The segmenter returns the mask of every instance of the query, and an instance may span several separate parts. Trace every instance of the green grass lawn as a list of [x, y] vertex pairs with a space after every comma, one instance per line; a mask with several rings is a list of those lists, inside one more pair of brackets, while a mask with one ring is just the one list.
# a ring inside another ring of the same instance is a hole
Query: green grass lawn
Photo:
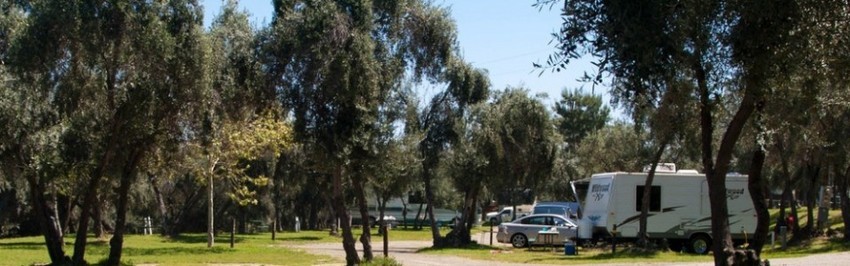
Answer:
[[[485, 245], [477, 245], [471, 247], [461, 248], [433, 249], [429, 248], [419, 251], [430, 254], [442, 254], [459, 256], [473, 259], [520, 263], [563, 264], [625, 263], [678, 262], [709, 262], [714, 259], [710, 256], [671, 252], [655, 252], [639, 251], [632, 249], [618, 248], [617, 254], [612, 254], [610, 248], [602, 249], [580, 249], [578, 256], [563, 256], [563, 248], [554, 253], [551, 249], [544, 250], [537, 246], [533, 251], [525, 248], [514, 248], [510, 247], [504, 248]], [[776, 239], [775, 246], [771, 247], [769, 241], [763, 250], [762, 257], [764, 259], [805, 256], [820, 253], [850, 251], [850, 244], [843, 243], [840, 239], [832, 239], [821, 237], [799, 245], [791, 246], [784, 250], [781, 249], [780, 238]], [[830, 228], [837, 230], [843, 230], [844, 225], [841, 219], [841, 212], [833, 209], [830, 213], [829, 220]], [[805, 208], [801, 208], [798, 213], [801, 225], [805, 227], [808, 220]], [[778, 215], [779, 209], [771, 209], [771, 230]], [[479, 227], [479, 230], [487, 231], [490, 227]]]
[[[329, 235], [327, 231], [303, 231], [298, 233], [290, 232], [278, 233], [273, 241], [270, 233], [236, 235], [234, 248], [229, 248], [229, 235], [217, 236], [215, 248], [206, 248], [206, 238], [204, 234], [188, 234], [175, 238], [165, 238], [158, 236], [126, 235], [122, 261], [127, 264], [198, 265], [221, 263], [280, 265], [311, 265], [327, 263], [341, 263], [341, 260], [325, 256], [313, 255], [287, 246], [303, 244], [341, 242], [341, 238]], [[482, 260], [523, 263], [575, 264], [579, 263], [686, 262], [708, 262], [712, 260], [711, 256], [692, 255], [687, 253], [638, 251], [619, 248], [617, 254], [611, 254], [610, 249], [580, 249], [578, 256], [564, 256], [562, 248], [555, 252], [538, 248], [534, 250], [493, 247], [485, 245], [476, 245], [460, 249], [422, 249], [421, 253], [452, 255]], [[44, 264], [50, 262], [41, 236], [4, 239], [0, 239], [0, 265], [21, 265]], [[850, 250], [850, 246], [836, 239], [819, 238], [781, 251], [778, 238], [774, 249], [768, 243], [763, 252], [763, 258], [799, 257], [812, 254]], [[427, 227], [422, 230], [394, 228], [389, 231], [390, 242], [408, 240], [431, 241], [431, 231]], [[106, 259], [109, 249], [107, 240], [90, 239], [86, 255], [87, 261], [97, 263]], [[830, 216], [831, 229], [843, 230], [839, 211], [831, 211]], [[65, 249], [69, 256], [73, 249], [73, 236], [67, 236]], [[489, 225], [473, 228], [473, 234], [490, 230]], [[382, 237], [372, 230], [374, 243], [381, 241]], [[800, 221], [804, 227], [807, 220], [805, 213], [801, 212]], [[778, 215], [778, 210], [771, 210], [773, 222]], [[446, 235], [450, 229], [441, 227], [441, 235]], [[361, 229], [354, 229], [355, 236], [359, 236]]]
[[[235, 236], [235, 247], [231, 249], [229, 245], [229, 235], [222, 235], [216, 238], [216, 245], [212, 248], [206, 248], [206, 236], [202, 234], [186, 234], [176, 238], [165, 238], [158, 236], [126, 235], [122, 258], [122, 262], [127, 264], [200, 265], [214, 263], [246, 263], [280, 265], [311, 265], [336, 262], [343, 262], [330, 257], [314, 255], [288, 248], [288, 245], [341, 242], [341, 238], [329, 235], [328, 231], [302, 231], [297, 233], [291, 232], [276, 233], [276, 240], [272, 241], [270, 233], [239, 235]], [[42, 236], [5, 239], [0, 239], [0, 261], [0, 265], [28, 265], [49, 263], [49, 259]], [[106, 259], [109, 251], [108, 239], [101, 240], [89, 238], [86, 256], [88, 262], [97, 263]], [[430, 230], [418, 230], [395, 228], [389, 231], [390, 241], [419, 240], [432, 240]], [[73, 252], [73, 236], [67, 236], [65, 250], [68, 255]], [[376, 235], [377, 231], [372, 229], [373, 242], [381, 241], [382, 236]], [[355, 236], [359, 236], [362, 229], [354, 229]], [[441, 228], [441, 235], [448, 233], [447, 228]]]
[[[158, 236], [126, 235], [122, 258], [122, 262], [126, 264], [139, 264], [152, 263], [168, 265], [200, 265], [210, 263], [253, 263], [279, 265], [313, 265], [318, 263], [335, 261], [332, 258], [308, 254], [283, 247], [283, 243], [294, 243], [314, 240], [323, 241], [317, 232], [307, 232], [297, 235], [281, 234], [278, 241], [272, 241], [270, 234], [244, 235], [235, 237], [235, 248], [229, 248], [229, 237], [218, 237], [214, 248], [206, 248], [206, 235], [198, 234], [189, 234], [175, 238], [165, 238]], [[0, 264], [5, 265], [26, 265], [48, 263], [49, 259], [42, 237], [25, 237], [0, 240], [0, 258], [5, 258]], [[101, 240], [90, 238], [88, 244], [86, 255], [87, 261], [96, 263], [105, 260], [109, 251], [108, 240]], [[67, 237], [66, 253], [73, 253], [73, 237]]]
[[[423, 253], [451, 255], [480, 260], [486, 260], [504, 262], [546, 264], [585, 264], [608, 263], [657, 263], [664, 262], [668, 263], [685, 262], [711, 262], [714, 258], [709, 255], [697, 255], [688, 253], [666, 252], [659, 251], [651, 252], [634, 249], [619, 247], [616, 254], [612, 254], [610, 247], [603, 249], [599, 248], [589, 249], [580, 248], [578, 255], [570, 256], [564, 256], [562, 247], [553, 251], [551, 247], [535, 247], [532, 251], [526, 248], [496, 247], [485, 245], [476, 245], [471, 247], [438, 249], [428, 248], [419, 251]], [[825, 238], [818, 238], [804, 245], [791, 247], [781, 251], [779, 241], [772, 249], [769, 244], [763, 249], [762, 258], [767, 259], [791, 257], [798, 257], [820, 253], [850, 251], [850, 245], [843, 243], [839, 240], [832, 240]]]
[[550, 248], [536, 247], [532, 250], [524, 248], [501, 248], [484, 245], [478, 245], [466, 248], [436, 249], [427, 248], [419, 251], [430, 254], [439, 254], [452, 255], [481, 260], [518, 263], [553, 264], [584, 264], [607, 263], [683, 262], [708, 262], [713, 259], [709, 256], [694, 255], [686, 253], [682, 254], [671, 252], [643, 252], [618, 250], [617, 254], [612, 254], [609, 249], [580, 249], [578, 255], [570, 256], [565, 256], [562, 249], [553, 250]]

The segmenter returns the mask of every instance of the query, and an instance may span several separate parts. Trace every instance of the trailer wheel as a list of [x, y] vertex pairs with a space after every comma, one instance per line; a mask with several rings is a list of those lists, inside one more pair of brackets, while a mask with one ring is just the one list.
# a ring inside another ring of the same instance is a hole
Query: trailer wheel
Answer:
[[703, 234], [698, 234], [691, 238], [688, 246], [691, 251], [697, 254], [707, 254], [711, 247], [711, 239], [707, 235]]
[[516, 234], [511, 237], [511, 242], [513, 247], [518, 248], [526, 247], [528, 245], [528, 241], [527, 237], [523, 234], [519, 233], [520, 234]]

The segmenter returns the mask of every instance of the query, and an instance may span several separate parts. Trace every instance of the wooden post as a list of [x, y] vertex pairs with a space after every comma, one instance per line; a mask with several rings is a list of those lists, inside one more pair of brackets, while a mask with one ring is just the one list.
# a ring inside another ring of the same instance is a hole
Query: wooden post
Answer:
[[493, 223], [490, 223], [490, 232], [489, 230], [490, 236], [490, 244], [492, 247], [493, 243]]
[[615, 225], [613, 226], [612, 235], [612, 254], [614, 254], [616, 253], [617, 237], [617, 225]]
[[273, 219], [272, 224], [271, 230], [272, 240], [274, 241], [276, 237], [277, 221], [276, 219]]
[[385, 220], [382, 224], [383, 230], [383, 253], [385, 258], [388, 257], [388, 241], [389, 227], [386, 225], [387, 223]]
[[236, 227], [236, 219], [234, 218], [232, 218], [232, 228], [230, 234], [230, 248], [234, 248], [234, 242], [235, 244], [234, 238]]

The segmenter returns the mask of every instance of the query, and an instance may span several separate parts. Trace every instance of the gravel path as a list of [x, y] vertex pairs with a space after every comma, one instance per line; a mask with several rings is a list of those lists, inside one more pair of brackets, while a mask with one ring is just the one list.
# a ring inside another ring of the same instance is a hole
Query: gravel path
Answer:
[[[388, 253], [397, 261], [407, 266], [425, 266], [448, 265], [481, 266], [550, 266], [553, 264], [523, 264], [476, 260], [454, 256], [444, 255], [418, 254], [416, 250], [431, 246], [431, 241], [392, 241]], [[769, 259], [772, 266], [806, 265], [850, 265], [850, 252], [841, 252], [839, 253], [820, 254], [796, 258]], [[345, 254], [340, 243], [318, 243], [320, 244], [292, 245], [288, 247], [304, 250], [308, 253], [331, 256], [344, 262]], [[650, 265], [654, 266], [667, 265], [710, 266], [714, 263], [629, 263], [627, 264], [591, 264], [596, 266], [635, 265]], [[376, 256], [382, 256], [381, 250], [383, 246], [383, 242], [373, 242], [373, 248]], [[489, 235], [482, 233], [475, 237], [479, 243], [489, 243]], [[362, 255], [362, 247], [358, 241], [356, 246]], [[345, 265], [342, 263], [329, 265]]]

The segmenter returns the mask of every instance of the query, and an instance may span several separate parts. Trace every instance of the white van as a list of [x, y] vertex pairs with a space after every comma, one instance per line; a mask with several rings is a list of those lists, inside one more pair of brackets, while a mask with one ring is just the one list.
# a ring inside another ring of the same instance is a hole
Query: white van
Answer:
[[[513, 213], [514, 207], [509, 206], [507, 207], [503, 207], [501, 211], [497, 212], [490, 212], [486, 214], [486, 221], [488, 221], [492, 224], [497, 224], [503, 222], [511, 221], [514, 215]], [[532, 213], [533, 205], [524, 204], [522, 205], [517, 205], [517, 209], [516, 218], [524, 217]]]
[[[666, 239], [674, 249], [685, 245], [689, 251], [703, 254], [709, 251], [711, 246], [711, 212], [706, 176], [690, 170], [675, 172], [656, 172], [651, 189], [650, 206], [647, 221], [647, 233], [650, 239]], [[638, 234], [642, 200], [647, 173], [612, 172], [608, 173], [594, 174], [586, 183], [586, 195], [579, 224], [579, 239], [587, 240], [608, 239], [616, 229], [618, 238], [635, 240]], [[734, 240], [740, 241], [753, 234], [756, 227], [756, 213], [748, 190], [747, 175], [729, 174], [726, 181], [730, 231]], [[576, 185], [583, 187], [580, 180]]]

